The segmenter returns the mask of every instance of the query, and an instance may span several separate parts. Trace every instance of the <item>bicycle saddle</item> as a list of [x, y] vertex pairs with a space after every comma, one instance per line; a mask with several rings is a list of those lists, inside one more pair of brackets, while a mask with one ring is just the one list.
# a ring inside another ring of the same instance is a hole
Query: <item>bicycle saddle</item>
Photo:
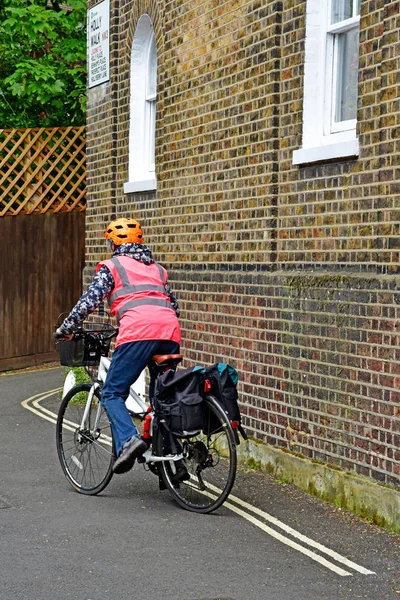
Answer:
[[167, 354], [165, 355], [153, 355], [152, 357], [152, 361], [154, 361], [157, 365], [161, 366], [163, 364], [177, 364], [182, 361], [184, 355], [180, 354]]

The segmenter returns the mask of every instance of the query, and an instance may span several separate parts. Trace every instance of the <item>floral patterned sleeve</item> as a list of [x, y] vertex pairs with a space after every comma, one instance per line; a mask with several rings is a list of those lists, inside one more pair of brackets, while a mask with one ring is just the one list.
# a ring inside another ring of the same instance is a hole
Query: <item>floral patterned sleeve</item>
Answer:
[[180, 314], [180, 310], [175, 296], [171, 290], [171, 289], [168, 283], [166, 283], [165, 286], [165, 290], [171, 302], [171, 305], [177, 316], [178, 318]]
[[70, 334], [75, 329], [80, 326], [82, 322], [86, 319], [88, 315], [95, 311], [101, 303], [112, 290], [114, 287], [114, 279], [111, 273], [107, 267], [102, 265], [87, 290], [81, 297], [68, 316], [63, 322], [60, 328], [61, 332], [65, 334]]

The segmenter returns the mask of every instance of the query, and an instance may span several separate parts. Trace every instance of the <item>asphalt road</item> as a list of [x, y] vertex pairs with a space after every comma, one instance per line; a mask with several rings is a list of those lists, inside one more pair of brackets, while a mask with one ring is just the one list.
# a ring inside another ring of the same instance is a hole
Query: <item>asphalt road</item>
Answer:
[[[129, 598], [151, 600], [308, 600], [400, 600], [400, 537], [363, 522], [352, 515], [255, 471], [240, 470], [230, 501], [213, 515], [198, 515], [182, 510], [166, 492], [159, 492], [156, 478], [137, 464], [130, 474], [114, 477], [106, 490], [98, 497], [86, 497], [75, 492], [61, 473], [55, 446], [55, 427], [51, 416], [40, 408], [55, 409], [55, 394], [44, 400], [44, 393], [61, 385], [61, 368], [34, 372], [0, 376], [0, 449], [1, 453], [0, 524], [0, 600], [39, 600], [53, 598], [60, 600], [124, 600]], [[40, 404], [33, 405], [34, 395]]]

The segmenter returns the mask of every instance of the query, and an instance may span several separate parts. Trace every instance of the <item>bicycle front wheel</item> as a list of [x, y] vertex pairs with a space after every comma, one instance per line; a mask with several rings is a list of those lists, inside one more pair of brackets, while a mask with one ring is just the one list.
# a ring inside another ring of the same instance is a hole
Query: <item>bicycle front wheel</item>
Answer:
[[113, 474], [112, 468], [115, 458], [115, 451], [110, 422], [100, 402], [100, 392], [96, 389], [90, 401], [92, 385], [83, 383], [71, 389], [62, 400], [59, 411], [56, 428], [56, 440], [58, 456], [65, 476], [76, 491], [83, 494], [94, 495], [102, 491], [108, 484]]
[[[200, 513], [209, 513], [220, 507], [227, 498], [234, 484], [237, 464], [236, 447], [233, 431], [227, 416], [213, 396], [206, 396], [205, 401], [205, 422], [203, 431], [196, 436], [178, 439], [177, 444], [183, 455], [183, 464], [186, 468], [190, 477], [187, 481], [177, 483], [174, 478], [177, 468], [176, 460], [158, 462], [160, 473], [165, 485], [180, 505], [187, 510]], [[170, 443], [159, 430], [156, 442], [156, 452], [159, 457], [169, 453]]]

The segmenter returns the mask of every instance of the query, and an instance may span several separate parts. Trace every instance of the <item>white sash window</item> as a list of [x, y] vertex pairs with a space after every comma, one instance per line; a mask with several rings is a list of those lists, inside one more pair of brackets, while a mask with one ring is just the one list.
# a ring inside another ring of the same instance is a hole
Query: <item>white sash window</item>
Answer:
[[307, 8], [303, 110], [303, 147], [293, 153], [293, 164], [302, 164], [337, 158], [359, 156], [359, 146], [356, 134], [360, 14], [361, 0], [307, 0]]
[[157, 84], [157, 51], [155, 37], [152, 23], [148, 15], [142, 15], [138, 22], [133, 41], [131, 59], [130, 102], [129, 147], [129, 180], [124, 186], [124, 193], [155, 190], [157, 186], [156, 182], [155, 161], [156, 104]]

